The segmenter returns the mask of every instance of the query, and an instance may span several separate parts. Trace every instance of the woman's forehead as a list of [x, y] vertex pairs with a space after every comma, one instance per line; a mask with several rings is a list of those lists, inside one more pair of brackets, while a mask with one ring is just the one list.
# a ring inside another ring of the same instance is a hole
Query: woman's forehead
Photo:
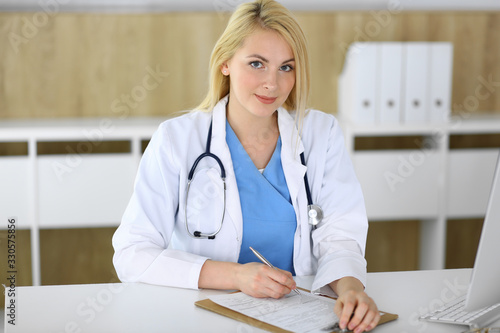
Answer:
[[241, 46], [236, 52], [238, 54], [244, 56], [249, 56], [255, 54], [257, 54], [269, 60], [277, 60], [281, 62], [292, 59], [293, 57], [293, 53], [292, 49], [284, 37], [274, 30], [266, 29], [256, 29], [253, 33], [246, 37]]

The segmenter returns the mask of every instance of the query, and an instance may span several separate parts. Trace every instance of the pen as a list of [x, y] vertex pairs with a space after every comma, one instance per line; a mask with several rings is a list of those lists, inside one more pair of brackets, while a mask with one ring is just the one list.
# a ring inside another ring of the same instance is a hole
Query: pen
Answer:
[[[249, 247], [250, 249], [263, 263], [272, 268], [275, 268], [268, 260], [257, 251], [251, 247]], [[297, 293], [298, 295], [302, 295], [301, 294], [298, 289], [293, 289], [293, 291]]]

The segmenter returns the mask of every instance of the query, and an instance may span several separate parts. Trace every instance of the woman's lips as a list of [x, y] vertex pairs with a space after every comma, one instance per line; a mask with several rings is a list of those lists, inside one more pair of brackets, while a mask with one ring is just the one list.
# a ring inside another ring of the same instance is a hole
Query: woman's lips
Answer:
[[275, 97], [267, 97], [255, 94], [257, 95], [255, 95], [259, 101], [265, 104], [271, 104], [275, 102], [277, 98]]

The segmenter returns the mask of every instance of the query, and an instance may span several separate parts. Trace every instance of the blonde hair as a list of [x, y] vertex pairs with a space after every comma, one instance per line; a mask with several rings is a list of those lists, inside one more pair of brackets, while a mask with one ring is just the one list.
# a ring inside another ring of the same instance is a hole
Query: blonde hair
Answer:
[[240, 5], [232, 15], [225, 30], [217, 42], [212, 52], [210, 62], [210, 71], [209, 90], [204, 100], [196, 109], [209, 111], [213, 109], [220, 99], [229, 93], [229, 78], [221, 73], [221, 66], [233, 57], [236, 51], [242, 46], [245, 39], [258, 29], [267, 29], [275, 31], [281, 35], [291, 47], [295, 61], [295, 84], [283, 106], [287, 111], [297, 111], [296, 121], [300, 130], [303, 117], [307, 106], [310, 86], [309, 63], [305, 36], [300, 26], [289, 10], [274, 0], [258, 0]]

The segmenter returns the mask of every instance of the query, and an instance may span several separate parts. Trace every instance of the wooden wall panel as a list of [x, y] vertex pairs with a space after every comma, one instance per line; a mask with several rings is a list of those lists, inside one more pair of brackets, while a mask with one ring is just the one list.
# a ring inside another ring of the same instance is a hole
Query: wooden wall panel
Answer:
[[366, 247], [366, 256], [368, 272], [401, 271], [408, 270], [418, 270], [419, 266], [420, 221], [378, 221], [376, 222], [370, 222]]
[[[31, 239], [29, 230], [24, 230], [16, 229], [15, 238], [15, 264], [15, 286], [28, 286], [32, 284], [31, 255]], [[9, 266], [8, 249], [8, 230], [0, 230], [0, 288], [2, 288], [2, 293], [0, 293], [0, 309], [3, 309], [5, 303], [4, 290], [2, 284], [10, 286], [10, 282], [6, 279], [11, 275], [8, 272], [12, 270]]]
[[[86, 228], [82, 229], [50, 229], [40, 230], [41, 273], [42, 285], [73, 284], [102, 283], [119, 282], [112, 263], [113, 250], [111, 240], [116, 228]], [[30, 231], [26, 230], [16, 230], [16, 286], [28, 286], [32, 284]], [[9, 269], [7, 265], [7, 230], [0, 230], [0, 278], [5, 285]], [[0, 310], [4, 305], [4, 297], [0, 297]]]
[[[225, 26], [229, 15], [218, 13], [172, 13], [127, 15], [58, 13], [30, 34], [28, 27], [34, 24], [33, 13], [0, 13], [0, 118], [59, 117], [96, 117], [164, 115], [193, 107], [201, 100], [207, 89], [208, 60], [212, 47]], [[311, 56], [312, 84], [311, 106], [333, 113], [337, 113], [337, 79], [342, 69], [347, 45], [355, 41], [452, 41], [455, 47], [454, 59], [453, 106], [455, 114], [464, 109], [468, 112], [500, 112], [500, 12], [398, 12], [297, 12], [297, 17], [307, 34]], [[138, 100], [125, 101], [127, 95], [140, 92], [149, 69], [157, 69], [166, 75], [157, 87], [136, 96]], [[487, 98], [479, 100], [477, 104], [464, 105], [468, 96], [476, 97], [476, 88], [481, 85], [480, 78], [492, 81], [496, 84]]]
[[449, 220], [447, 224], [446, 264], [446, 268], [469, 268], [473, 267], [483, 225], [483, 219], [475, 219], [473, 220]]
[[112, 236], [117, 228], [96, 228], [86, 229], [46, 229], [40, 231], [41, 273], [42, 285], [73, 284], [98, 283], [102, 283], [119, 282], [112, 263], [113, 250], [111, 242]]
[[[162, 115], [195, 106], [199, 102], [207, 88], [206, 84], [208, 61], [212, 47], [225, 25], [225, 21], [220, 16], [208, 14], [116, 15], [58, 14], [32, 38], [13, 47], [9, 40], [13, 32], [22, 37], [23, 26], [32, 14], [4, 14], [0, 15], [0, 26], [2, 57], [0, 71], [4, 88], [0, 93], [1, 118], [53, 117], [97, 117]], [[158, 84], [156, 88], [150, 90], [144, 81], [151, 71], [161, 72], [159, 83], [148, 78], [149, 86]], [[122, 100], [113, 109], [112, 104], [115, 99]], [[117, 112], [117, 108], [127, 110]]]

